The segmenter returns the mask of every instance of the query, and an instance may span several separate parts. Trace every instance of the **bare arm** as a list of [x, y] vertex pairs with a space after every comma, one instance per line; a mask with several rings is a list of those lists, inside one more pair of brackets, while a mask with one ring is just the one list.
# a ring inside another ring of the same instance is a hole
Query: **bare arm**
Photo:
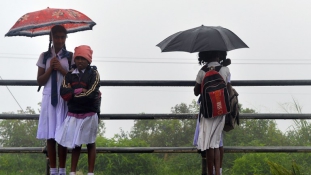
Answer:
[[45, 69], [40, 67], [38, 67], [37, 79], [37, 83], [41, 86], [43, 86], [48, 80], [50, 76], [53, 69], [52, 67], [49, 67], [46, 72]]
[[37, 80], [38, 84], [41, 86], [45, 84], [48, 80], [53, 70], [59, 71], [64, 77], [66, 75], [68, 71], [63, 68], [59, 61], [56, 57], [55, 57], [51, 59], [50, 63], [50, 67], [45, 72], [45, 68], [38, 67]]
[[201, 84], [196, 83], [194, 88], [194, 92], [195, 96], [196, 96], [200, 95], [201, 91]]

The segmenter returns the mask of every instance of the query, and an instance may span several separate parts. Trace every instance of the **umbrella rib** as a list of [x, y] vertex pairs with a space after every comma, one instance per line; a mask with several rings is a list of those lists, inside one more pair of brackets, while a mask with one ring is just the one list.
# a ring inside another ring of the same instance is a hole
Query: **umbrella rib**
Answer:
[[38, 28], [43, 27], [49, 25], [63, 24], [70, 23], [81, 23], [81, 22], [84, 23], [91, 25], [96, 24], [95, 22], [91, 21], [81, 21], [79, 22], [77, 19], [76, 21], [70, 20], [61, 20], [63, 21], [48, 22], [37, 25], [30, 24], [30, 25], [20, 27], [9, 30], [11, 31], [9, 32], [13, 32], [22, 30], [26, 30]]
[[68, 33], [72, 33], [85, 30], [91, 30], [97, 24], [84, 14], [78, 11], [71, 9], [60, 9], [48, 8], [43, 10], [27, 13], [21, 17], [9, 31], [5, 36], [28, 36], [32, 37], [37, 36], [49, 34], [51, 28], [55, 25], [62, 25], [66, 28]]
[[195, 44], [192, 43], [196, 43], [195, 42], [199, 34], [201, 29], [202, 29], [203, 26], [201, 26], [198, 30], [200, 31], [198, 32], [197, 33], [194, 39], [195, 40], [192, 40], [190, 53], [193, 53], [193, 48]]
[[[222, 38], [222, 40], [224, 43], [227, 48], [227, 43], [224, 41], [226, 41], [222, 34], [221, 33], [217, 28], [216, 30]], [[226, 50], [229, 51], [231, 50]]]
[[[181, 30], [180, 32], [178, 32], [176, 36], [172, 38], [173, 39], [169, 42], [168, 43], [173, 42], [182, 32]], [[165, 48], [161, 51], [164, 52], [165, 52], [167, 48], [166, 46], [169, 44], [167, 44], [167, 45], [163, 47]], [[167, 39], [171, 37], [169, 35], [169, 37]], [[159, 42], [158, 46], [160, 44]], [[174, 33], [173, 35], [175, 35]]]
[[231, 31], [227, 29], [220, 26], [202, 26], [187, 30], [178, 32], [168, 37], [155, 46], [161, 47], [162, 52], [177, 51], [183, 51], [192, 53], [194, 52], [209, 51], [213, 50], [224, 51], [228, 51], [240, 48], [248, 48], [248, 46], [237, 36]]

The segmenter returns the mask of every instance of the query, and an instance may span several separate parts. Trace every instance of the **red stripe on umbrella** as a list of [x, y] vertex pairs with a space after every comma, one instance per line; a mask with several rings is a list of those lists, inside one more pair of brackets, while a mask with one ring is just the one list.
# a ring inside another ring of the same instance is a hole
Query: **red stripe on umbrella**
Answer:
[[63, 25], [67, 29], [68, 33], [72, 33], [85, 30], [92, 30], [92, 27], [97, 24], [84, 14], [76, 10], [70, 9], [64, 9], [46, 8], [46, 9], [38, 11], [27, 13], [20, 18], [13, 26], [5, 36], [25, 36], [32, 37], [49, 34], [51, 28], [55, 25]]

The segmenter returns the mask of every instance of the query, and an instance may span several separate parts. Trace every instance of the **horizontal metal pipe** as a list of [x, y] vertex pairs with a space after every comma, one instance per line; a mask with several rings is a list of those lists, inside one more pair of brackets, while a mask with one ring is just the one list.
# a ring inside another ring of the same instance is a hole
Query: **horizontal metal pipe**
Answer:
[[[176, 86], [191, 87], [195, 85], [195, 81], [181, 80], [102, 80], [101, 82], [101, 86]], [[231, 82], [233, 86], [304, 86], [311, 85], [311, 80], [232, 80]], [[38, 86], [37, 81], [35, 80], [0, 80], [0, 86]]]
[[[197, 115], [195, 114], [101, 114], [99, 118], [103, 120], [147, 120], [166, 119], [196, 119]], [[257, 113], [253, 114], [243, 113], [244, 114], [240, 114], [240, 119], [311, 119], [311, 114], [287, 114], [289, 113], [284, 114], [278, 113], [274, 114], [268, 113]], [[0, 119], [6, 119], [11, 120], [15, 119], [26, 120], [38, 120], [39, 116], [38, 114], [0, 114]]]
[[[251, 146], [224, 146], [225, 153], [311, 153], [311, 146], [263, 146], [265, 147]], [[193, 147], [97, 147], [96, 149], [97, 153], [197, 153], [197, 149]], [[0, 147], [0, 153], [45, 153], [45, 147]], [[82, 148], [81, 152], [86, 153], [88, 149]], [[68, 153], [72, 153], [72, 149], [68, 149]]]

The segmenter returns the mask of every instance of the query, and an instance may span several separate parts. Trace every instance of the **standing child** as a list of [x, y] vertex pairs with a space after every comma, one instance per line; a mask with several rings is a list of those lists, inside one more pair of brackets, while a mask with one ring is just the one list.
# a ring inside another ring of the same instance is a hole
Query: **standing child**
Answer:
[[[215, 175], [220, 175], [220, 166], [221, 160], [219, 147], [220, 145], [222, 131], [224, 127], [225, 121], [225, 115], [211, 118], [205, 118], [201, 113], [200, 115], [199, 132], [198, 136], [197, 145], [197, 149], [203, 153], [202, 156], [203, 158], [205, 156], [207, 160], [208, 175], [213, 175], [213, 166], [215, 166]], [[201, 84], [206, 72], [210, 67], [214, 67], [221, 66], [219, 62], [222, 55], [224, 51], [205, 51], [199, 53], [199, 59], [198, 57], [199, 64], [205, 64], [199, 71], [196, 79], [196, 83], [194, 89], [194, 93], [197, 97], [201, 92]], [[225, 82], [228, 83], [230, 82], [230, 77], [231, 75], [228, 67], [222, 67], [219, 69], [219, 73], [222, 77]]]
[[100, 106], [101, 94], [99, 90], [100, 86], [100, 78], [95, 66], [91, 68], [92, 56], [93, 52], [89, 46], [83, 45], [75, 48], [74, 61], [77, 68], [72, 71], [67, 73], [61, 87], [61, 95], [64, 100], [68, 102], [68, 111], [67, 116], [61, 127], [56, 133], [56, 141], [62, 145], [69, 148], [73, 148], [72, 153], [71, 170], [70, 175], [75, 175], [76, 169], [80, 154], [82, 144], [86, 144], [88, 152], [88, 175], [93, 175], [95, 163], [96, 151], [95, 141], [97, 133], [98, 123], [98, 115]]
[[[60, 96], [59, 90], [63, 80], [63, 76], [68, 72], [70, 66], [69, 64], [72, 53], [67, 51], [65, 46], [65, 42], [67, 37], [67, 31], [62, 25], [56, 25], [51, 28], [50, 39], [48, 51], [41, 54], [38, 61], [36, 65], [38, 66], [37, 81], [40, 86], [44, 86], [42, 101], [37, 133], [37, 139], [47, 139], [47, 149], [49, 161], [50, 171], [50, 175], [65, 175], [66, 173], [65, 167], [67, 150], [64, 146], [58, 145], [59, 171], [57, 170], [56, 157], [56, 151], [55, 132], [63, 122], [67, 111], [67, 105]], [[54, 45], [51, 48], [51, 43]]]

